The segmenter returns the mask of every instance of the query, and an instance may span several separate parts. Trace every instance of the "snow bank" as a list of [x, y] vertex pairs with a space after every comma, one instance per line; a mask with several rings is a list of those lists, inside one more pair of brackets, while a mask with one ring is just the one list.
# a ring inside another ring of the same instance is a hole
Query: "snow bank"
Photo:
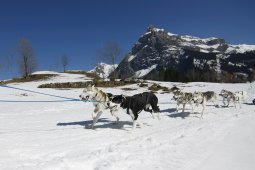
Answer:
[[37, 71], [31, 74], [37, 75], [35, 74], [60, 74], [58, 72], [52, 71]]

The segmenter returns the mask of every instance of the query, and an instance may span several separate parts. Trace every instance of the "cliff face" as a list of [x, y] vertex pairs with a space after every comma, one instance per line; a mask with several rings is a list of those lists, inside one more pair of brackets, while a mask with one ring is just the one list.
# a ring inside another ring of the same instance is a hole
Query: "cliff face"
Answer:
[[[201, 39], [197, 37], [176, 35], [154, 27], [149, 27], [146, 33], [140, 37], [137, 43], [133, 47], [130, 53], [122, 61], [116, 69], [117, 76], [122, 79], [133, 77], [134, 78], [140, 78], [156, 80], [163, 80], [167, 81], [171, 80], [178, 81], [178, 76], [181, 81], [204, 81], [204, 78], [209, 75], [214, 76], [214, 79], [208, 81], [227, 81], [226, 78], [234, 79], [239, 78], [245, 81], [249, 79], [253, 76], [255, 67], [255, 45], [233, 45], [226, 43], [224, 39], [214, 38]], [[208, 75], [202, 75], [206, 72]], [[174, 76], [177, 80], [173, 79]]]

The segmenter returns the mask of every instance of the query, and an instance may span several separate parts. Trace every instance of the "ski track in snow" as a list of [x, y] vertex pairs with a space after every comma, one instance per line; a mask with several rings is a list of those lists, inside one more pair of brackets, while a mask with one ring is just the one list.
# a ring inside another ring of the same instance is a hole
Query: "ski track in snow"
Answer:
[[[237, 107], [221, 108], [216, 108], [209, 103], [205, 110], [204, 118], [200, 118], [201, 107], [195, 107], [195, 114], [189, 114], [190, 110], [186, 110], [185, 113], [175, 113], [175, 102], [171, 100], [172, 94], [162, 94], [158, 93], [159, 103], [170, 102], [170, 104], [160, 104], [161, 113], [160, 114], [161, 120], [153, 119], [149, 113], [145, 112], [141, 112], [138, 119], [142, 124], [133, 131], [130, 131], [132, 124], [130, 116], [126, 114], [124, 110], [119, 109], [120, 120], [119, 124], [115, 124], [115, 119], [110, 115], [109, 111], [105, 111], [96, 125], [96, 130], [89, 129], [91, 122], [91, 114], [94, 108], [91, 103], [76, 102], [56, 103], [0, 103], [0, 144], [1, 148], [0, 157], [0, 170], [32, 170], [36, 169], [47, 170], [81, 170], [129, 170], [137, 169], [156, 170], [154, 169], [165, 170], [169, 169], [178, 170], [192, 170], [201, 167], [210, 167], [210, 159], [216, 157], [219, 150], [226, 140], [225, 138], [240, 126], [240, 120], [244, 121], [255, 118], [254, 114], [255, 108], [253, 105], [248, 105], [242, 104], [242, 108]], [[224, 84], [202, 83], [189, 83], [187, 84], [160, 82], [162, 85], [171, 87], [174, 84], [178, 84], [183, 87], [185, 91], [206, 90], [214, 90], [218, 92], [223, 88], [242, 90], [248, 90], [251, 99], [255, 92], [251, 84]], [[76, 98], [82, 91], [82, 89], [67, 90], [37, 89], [36, 87], [40, 82], [17, 84], [16, 87], [31, 89], [41, 92]], [[11, 89], [0, 88], [1, 98], [8, 100], [20, 100], [24, 99], [43, 100], [53, 100], [54, 98], [37, 94], [32, 94], [28, 93], [28, 96], [22, 97], [12, 94], [20, 94], [22, 92]], [[113, 89], [103, 89], [103, 91], [118, 94], [122, 93], [121, 87]], [[136, 91], [129, 92], [132, 94], [139, 93], [147, 89], [141, 88]], [[248, 165], [246, 168], [251, 170], [255, 168], [253, 164]], [[137, 85], [131, 85], [127, 87], [135, 88]], [[67, 76], [71, 79], [71, 75]]]

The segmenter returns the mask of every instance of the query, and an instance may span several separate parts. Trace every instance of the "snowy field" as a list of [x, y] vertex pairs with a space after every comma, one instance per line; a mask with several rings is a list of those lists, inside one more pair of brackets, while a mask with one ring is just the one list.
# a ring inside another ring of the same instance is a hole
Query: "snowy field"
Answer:
[[[194, 109], [198, 113], [190, 114], [190, 110], [180, 114], [175, 112], [175, 102], [171, 99], [173, 94], [164, 94], [160, 92], [156, 94], [159, 99], [160, 114], [161, 120], [153, 119], [149, 112], [141, 112], [138, 119], [143, 122], [142, 126], [131, 132], [132, 122], [130, 116], [126, 114], [124, 110], [119, 109], [120, 123], [115, 125], [115, 118], [111, 116], [109, 111], [105, 111], [97, 124], [95, 130], [88, 129], [91, 123], [91, 114], [94, 108], [92, 103], [87, 103], [74, 101], [64, 102], [42, 102], [46, 101], [60, 101], [64, 99], [44, 95], [0, 87], [0, 100], [25, 101], [43, 101], [41, 102], [0, 102], [0, 170], [144, 170], [236, 170], [255, 170], [255, 106], [250, 104], [255, 95], [255, 84], [240, 84], [192, 83], [187, 84], [166, 82], [157, 82], [163, 86], [171, 87], [175, 85], [181, 86], [187, 92], [212, 90], [218, 93], [224, 88], [233, 91], [246, 90], [249, 96], [246, 104], [238, 105], [235, 109], [232, 104], [229, 108], [216, 108], [209, 102], [206, 108], [203, 120], [200, 116], [201, 106]], [[74, 98], [78, 98], [83, 89], [38, 89], [38, 85], [51, 82], [80, 81], [88, 81], [89, 78], [75, 74], [60, 74], [50, 80], [25, 83], [14, 83], [9, 86], [55, 95]], [[114, 88], [100, 88], [105, 92], [130, 95], [146, 91], [148, 88], [140, 88], [136, 85], [125, 86], [138, 90], [123, 92], [122, 87]]]

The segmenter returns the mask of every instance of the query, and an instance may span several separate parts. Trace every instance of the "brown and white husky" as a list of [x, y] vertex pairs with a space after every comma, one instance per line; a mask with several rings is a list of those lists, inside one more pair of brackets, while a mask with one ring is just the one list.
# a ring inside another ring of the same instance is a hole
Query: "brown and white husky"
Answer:
[[201, 117], [203, 117], [203, 115], [206, 105], [207, 101], [208, 103], [209, 101], [214, 103], [215, 107], [220, 107], [218, 106], [220, 105], [216, 104], [217, 98], [217, 94], [215, 92], [211, 91], [206, 91], [208, 92], [194, 92], [193, 95], [193, 100], [196, 106], [199, 106], [197, 105], [201, 104], [203, 108], [201, 113]]
[[112, 106], [110, 98], [112, 95], [105, 93], [101, 90], [100, 90], [93, 86], [89, 85], [84, 89], [82, 94], [79, 96], [84, 102], [88, 101], [92, 102], [95, 108], [94, 107], [94, 111], [92, 114], [93, 124], [92, 122], [91, 128], [94, 128], [95, 125], [102, 114], [103, 112], [103, 110], [110, 109], [111, 114], [116, 117], [116, 120], [118, 123], [119, 119], [119, 118], [116, 111], [116, 106]]

